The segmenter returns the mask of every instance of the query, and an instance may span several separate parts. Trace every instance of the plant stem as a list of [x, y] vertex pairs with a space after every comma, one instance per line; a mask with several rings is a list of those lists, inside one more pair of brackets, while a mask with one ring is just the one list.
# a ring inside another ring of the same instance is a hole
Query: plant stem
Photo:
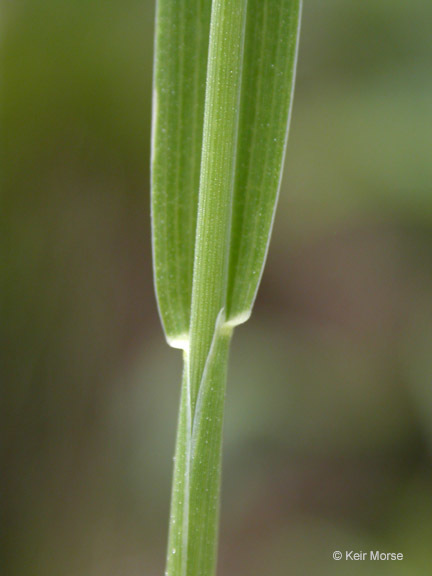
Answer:
[[201, 172], [195, 252], [190, 333], [190, 358], [191, 404], [193, 414], [197, 394], [205, 364], [215, 332], [216, 320], [226, 304], [229, 249], [237, 139], [242, 66], [246, 17], [247, 0], [214, 0], [212, 7], [202, 150]]
[[221, 330], [214, 341], [197, 403], [195, 418], [192, 425], [187, 378], [187, 359], [185, 353], [185, 364], [179, 417], [172, 492], [166, 576], [193, 576], [204, 575], [212, 576], [215, 572], [218, 536], [223, 417], [227, 363], [232, 330]]
[[167, 576], [211, 576], [215, 573], [218, 526], [224, 396], [229, 346], [233, 329], [225, 324], [229, 248], [240, 97], [247, 0], [213, 0], [212, 7], [206, 89], [201, 169], [195, 251], [189, 343], [184, 355], [185, 362], [174, 472], [167, 568]]

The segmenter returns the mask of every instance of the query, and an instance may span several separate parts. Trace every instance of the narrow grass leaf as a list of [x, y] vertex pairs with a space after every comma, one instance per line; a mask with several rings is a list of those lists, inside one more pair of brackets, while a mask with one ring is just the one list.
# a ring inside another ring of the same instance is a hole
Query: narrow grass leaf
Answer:
[[267, 253], [283, 168], [293, 94], [299, 32], [301, 5], [300, 0], [249, 0], [246, 33], [239, 129], [230, 249], [230, 262], [227, 304], [227, 319], [235, 325], [245, 321], [250, 315], [261, 277]]
[[157, 4], [155, 50], [152, 143], [152, 236], [154, 272], [159, 311], [166, 336], [170, 344], [176, 347], [183, 347], [189, 330], [194, 252], [201, 155], [208, 46], [209, 39], [211, 0], [159, 0]]

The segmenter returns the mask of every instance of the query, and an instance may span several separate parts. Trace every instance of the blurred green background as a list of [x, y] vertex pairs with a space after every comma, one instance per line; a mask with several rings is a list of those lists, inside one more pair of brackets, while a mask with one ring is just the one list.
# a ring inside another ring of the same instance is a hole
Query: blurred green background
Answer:
[[[269, 259], [252, 319], [237, 330], [232, 350], [227, 399], [222, 520], [219, 572], [222, 576], [351, 575], [423, 575], [431, 573], [432, 497], [432, 78], [431, 1], [365, 0], [358, 2], [309, 0], [305, 2], [296, 93], [284, 181]], [[150, 0], [24, 0], [4, 3], [2, 10], [2, 223], [6, 249], [2, 259], [3, 292], [2, 323], [3, 358], [2, 447], [2, 573], [11, 576], [152, 576], [163, 574], [173, 450], [181, 371], [181, 355], [165, 345], [153, 294], [149, 218], [149, 158], [154, 5]], [[396, 563], [332, 561], [333, 550], [402, 551], [406, 560]]]

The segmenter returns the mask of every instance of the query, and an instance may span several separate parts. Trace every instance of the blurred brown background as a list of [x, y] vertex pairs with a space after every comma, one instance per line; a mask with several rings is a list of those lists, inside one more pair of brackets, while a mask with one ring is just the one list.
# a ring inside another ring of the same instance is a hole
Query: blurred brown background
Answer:
[[[432, 568], [432, 353], [432, 78], [431, 1], [367, 0], [360, 2], [306, 0], [304, 12], [296, 94], [285, 175], [269, 260], [252, 319], [237, 331], [231, 357], [227, 401], [221, 543], [219, 573], [224, 576], [427, 575]], [[12, 576], [153, 576], [163, 574], [172, 461], [181, 369], [181, 355], [165, 345], [153, 295], [149, 219], [149, 147], [154, 6], [150, 0], [24, 0], [4, 3], [2, 14], [2, 223], [7, 247], [2, 259], [3, 292], [2, 473], [3, 575]], [[349, 563], [332, 561], [332, 551], [349, 549], [402, 552], [406, 559], [398, 563]]]

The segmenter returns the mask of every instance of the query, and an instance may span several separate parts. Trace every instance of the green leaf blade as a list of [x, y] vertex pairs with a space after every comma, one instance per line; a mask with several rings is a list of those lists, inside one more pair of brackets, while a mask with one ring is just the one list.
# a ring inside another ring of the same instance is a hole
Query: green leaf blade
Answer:
[[231, 234], [230, 261], [227, 301], [227, 319], [234, 325], [246, 321], [251, 312], [261, 277], [267, 253], [283, 168], [292, 101], [298, 46], [301, 0], [249, 0], [247, 17], [239, 132]]
[[155, 284], [160, 315], [166, 336], [170, 344], [181, 348], [189, 330], [196, 222], [199, 184], [207, 62], [210, 22], [211, 0], [159, 0], [157, 4], [155, 51], [152, 145], [152, 241]]
[[[167, 339], [175, 347], [185, 348], [189, 336], [193, 273], [201, 162], [211, 7], [211, 0], [159, 0], [157, 11], [152, 173], [152, 226], [155, 282], [160, 315]], [[247, 16], [233, 202], [226, 304], [227, 319], [233, 326], [245, 321], [250, 315], [264, 267], [282, 173], [293, 92], [302, 0], [248, 0]]]

